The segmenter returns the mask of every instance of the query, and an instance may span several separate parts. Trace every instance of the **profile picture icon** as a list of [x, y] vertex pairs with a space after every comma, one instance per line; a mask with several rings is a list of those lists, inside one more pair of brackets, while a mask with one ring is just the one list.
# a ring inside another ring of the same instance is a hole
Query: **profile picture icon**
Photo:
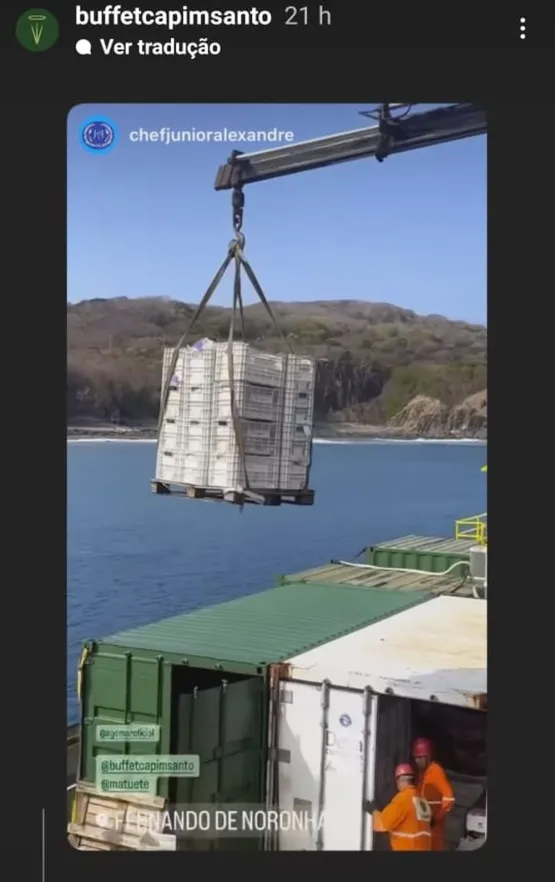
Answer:
[[105, 118], [97, 118], [86, 121], [82, 126], [80, 132], [80, 141], [82, 146], [87, 152], [99, 154], [105, 154], [111, 150], [115, 145], [117, 141], [117, 130], [114, 124]]
[[42, 8], [32, 8], [22, 13], [17, 20], [15, 34], [20, 46], [28, 51], [36, 53], [43, 52], [53, 47], [59, 39], [59, 25], [55, 16], [47, 10]]

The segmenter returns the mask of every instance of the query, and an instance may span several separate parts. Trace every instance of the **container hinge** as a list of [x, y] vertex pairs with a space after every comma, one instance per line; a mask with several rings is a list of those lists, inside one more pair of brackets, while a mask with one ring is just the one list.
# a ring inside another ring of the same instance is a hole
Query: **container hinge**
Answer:
[[275, 762], [286, 764], [290, 764], [291, 760], [291, 751], [285, 749], [279, 748], [271, 748], [269, 752], [270, 754], [270, 759]]
[[281, 689], [279, 695], [279, 699], [281, 703], [286, 703], [293, 704], [293, 690]]

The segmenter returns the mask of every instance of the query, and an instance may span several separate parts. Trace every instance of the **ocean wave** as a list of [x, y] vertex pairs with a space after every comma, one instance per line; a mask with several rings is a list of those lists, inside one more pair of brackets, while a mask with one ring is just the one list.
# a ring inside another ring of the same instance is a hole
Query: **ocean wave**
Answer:
[[404, 439], [382, 438], [354, 437], [347, 439], [314, 439], [314, 444], [340, 445], [380, 444], [460, 444], [476, 444], [486, 446], [487, 440], [470, 438], [466, 439], [432, 439], [426, 438]]
[[87, 437], [85, 438], [67, 438], [67, 444], [82, 443], [130, 443], [153, 444], [157, 443], [157, 439], [146, 439], [138, 438], [134, 439], [130, 438], [104, 438]]
[[415, 438], [417, 439], [389, 439], [387, 443], [408, 443], [431, 444], [476, 444], [486, 446], [488, 440], [472, 438], [448, 439]]
[[[395, 444], [474, 444], [486, 446], [488, 442], [482, 439], [431, 439], [425, 438], [405, 439], [372, 438], [362, 437], [354, 437], [346, 439], [331, 439], [315, 438], [313, 443], [319, 445], [330, 445]], [[95, 437], [87, 437], [83, 438], [67, 438], [67, 444], [84, 443], [123, 443], [156, 444], [158, 439]]]

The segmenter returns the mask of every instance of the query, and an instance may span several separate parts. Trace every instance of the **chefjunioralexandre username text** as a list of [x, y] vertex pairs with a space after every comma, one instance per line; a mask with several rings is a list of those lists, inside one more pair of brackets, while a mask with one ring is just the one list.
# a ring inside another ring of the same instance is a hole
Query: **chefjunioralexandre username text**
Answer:
[[133, 143], [159, 143], [167, 145], [174, 143], [220, 143], [224, 142], [243, 143], [291, 143], [295, 138], [294, 132], [275, 128], [264, 130], [239, 130], [224, 128], [220, 130], [205, 130], [193, 128], [185, 130], [179, 130], [163, 127], [157, 130], [149, 130], [142, 128], [129, 132], [129, 140]]

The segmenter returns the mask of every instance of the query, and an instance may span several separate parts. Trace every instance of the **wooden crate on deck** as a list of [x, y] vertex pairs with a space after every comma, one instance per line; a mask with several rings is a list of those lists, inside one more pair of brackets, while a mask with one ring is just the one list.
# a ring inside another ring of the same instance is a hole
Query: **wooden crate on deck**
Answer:
[[176, 836], [157, 832], [162, 828], [162, 818], [167, 801], [161, 797], [149, 796], [129, 796], [120, 794], [113, 796], [101, 793], [93, 785], [80, 781], [75, 788], [75, 799], [71, 821], [68, 825], [68, 838], [71, 845], [78, 850], [95, 851], [176, 851]]

